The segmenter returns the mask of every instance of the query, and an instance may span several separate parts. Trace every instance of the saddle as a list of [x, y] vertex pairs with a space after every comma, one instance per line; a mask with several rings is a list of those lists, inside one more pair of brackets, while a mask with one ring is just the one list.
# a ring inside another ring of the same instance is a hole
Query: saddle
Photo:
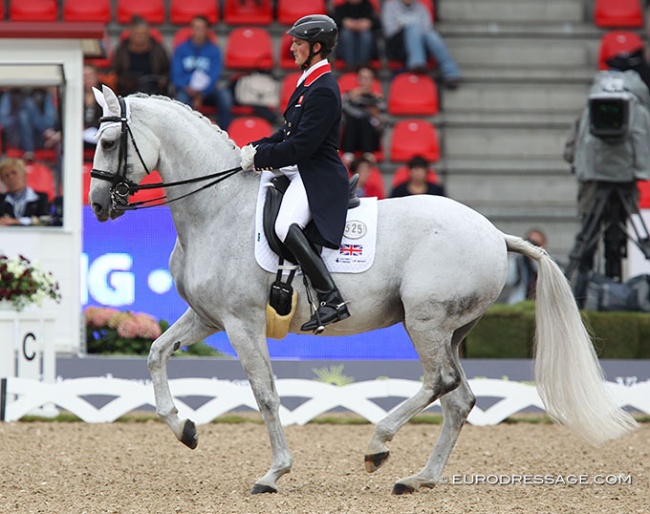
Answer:
[[[263, 229], [270, 248], [279, 256], [284, 260], [297, 264], [296, 259], [277, 236], [275, 232], [275, 224], [284, 195], [290, 183], [289, 179], [284, 175], [279, 175], [270, 180], [271, 185], [267, 190], [263, 213]], [[350, 177], [348, 209], [352, 209], [360, 205], [360, 200], [356, 192], [360, 175], [356, 174]], [[322, 245], [320, 241], [320, 236], [312, 220], [307, 226], [304, 231], [305, 235], [312, 245], [318, 249], [319, 253]]]

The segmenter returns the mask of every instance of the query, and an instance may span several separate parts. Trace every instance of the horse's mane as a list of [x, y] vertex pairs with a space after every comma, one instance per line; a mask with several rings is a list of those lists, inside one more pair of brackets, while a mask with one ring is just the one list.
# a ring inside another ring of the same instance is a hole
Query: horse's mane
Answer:
[[144, 99], [153, 99], [165, 101], [182, 108], [186, 110], [199, 119], [208, 125], [219, 134], [221, 138], [235, 149], [238, 148], [236, 144], [230, 137], [227, 132], [217, 125], [213, 123], [210, 119], [198, 111], [193, 109], [188, 105], [184, 103], [167, 96], [159, 95], [150, 95], [138, 92], [130, 95], [128, 97]]

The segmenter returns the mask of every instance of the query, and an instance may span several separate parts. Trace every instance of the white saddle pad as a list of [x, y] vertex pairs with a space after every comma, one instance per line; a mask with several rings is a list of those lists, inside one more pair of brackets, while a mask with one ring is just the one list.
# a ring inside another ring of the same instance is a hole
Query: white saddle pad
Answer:
[[[377, 213], [377, 198], [361, 198], [361, 205], [348, 211], [346, 226], [343, 238], [339, 250], [323, 248], [321, 255], [329, 271], [336, 273], [358, 273], [368, 270], [374, 262], [376, 243]], [[269, 272], [276, 272], [278, 267], [278, 256], [270, 248], [263, 229], [263, 209], [266, 197], [266, 188], [271, 186], [270, 181], [275, 175], [267, 170], [262, 172], [256, 212], [255, 249], [255, 258], [260, 267]]]

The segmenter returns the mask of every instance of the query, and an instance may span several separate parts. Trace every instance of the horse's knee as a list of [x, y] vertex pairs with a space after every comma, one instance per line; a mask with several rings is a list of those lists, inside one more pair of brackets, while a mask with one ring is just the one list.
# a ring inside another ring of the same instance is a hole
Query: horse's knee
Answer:
[[147, 360], [147, 364], [150, 371], [154, 371], [161, 368], [166, 363], [165, 355], [165, 351], [166, 347], [164, 341], [165, 340], [156, 340], [151, 345]]

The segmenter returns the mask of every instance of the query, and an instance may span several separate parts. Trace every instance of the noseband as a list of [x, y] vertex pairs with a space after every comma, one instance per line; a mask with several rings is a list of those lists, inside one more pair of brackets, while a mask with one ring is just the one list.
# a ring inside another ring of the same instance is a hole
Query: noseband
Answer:
[[[104, 116], [99, 119], [100, 123], [111, 123], [118, 122], [122, 125], [119, 141], [119, 156], [117, 172], [92, 168], [90, 174], [92, 178], [107, 181], [111, 183], [109, 191], [112, 209], [118, 211], [136, 210], [146, 208], [167, 205], [210, 187], [243, 170], [240, 166], [212, 174], [179, 181], [166, 183], [162, 182], [151, 184], [139, 185], [127, 178], [128, 166], [128, 142], [129, 136], [140, 162], [149, 176], [150, 171], [146, 165], [136, 142], [127, 118], [126, 102], [123, 97], [119, 95], [120, 116]], [[190, 192], [178, 197], [168, 200], [167, 196], [131, 203], [128, 196], [142, 190], [191, 184], [215, 179]]]

